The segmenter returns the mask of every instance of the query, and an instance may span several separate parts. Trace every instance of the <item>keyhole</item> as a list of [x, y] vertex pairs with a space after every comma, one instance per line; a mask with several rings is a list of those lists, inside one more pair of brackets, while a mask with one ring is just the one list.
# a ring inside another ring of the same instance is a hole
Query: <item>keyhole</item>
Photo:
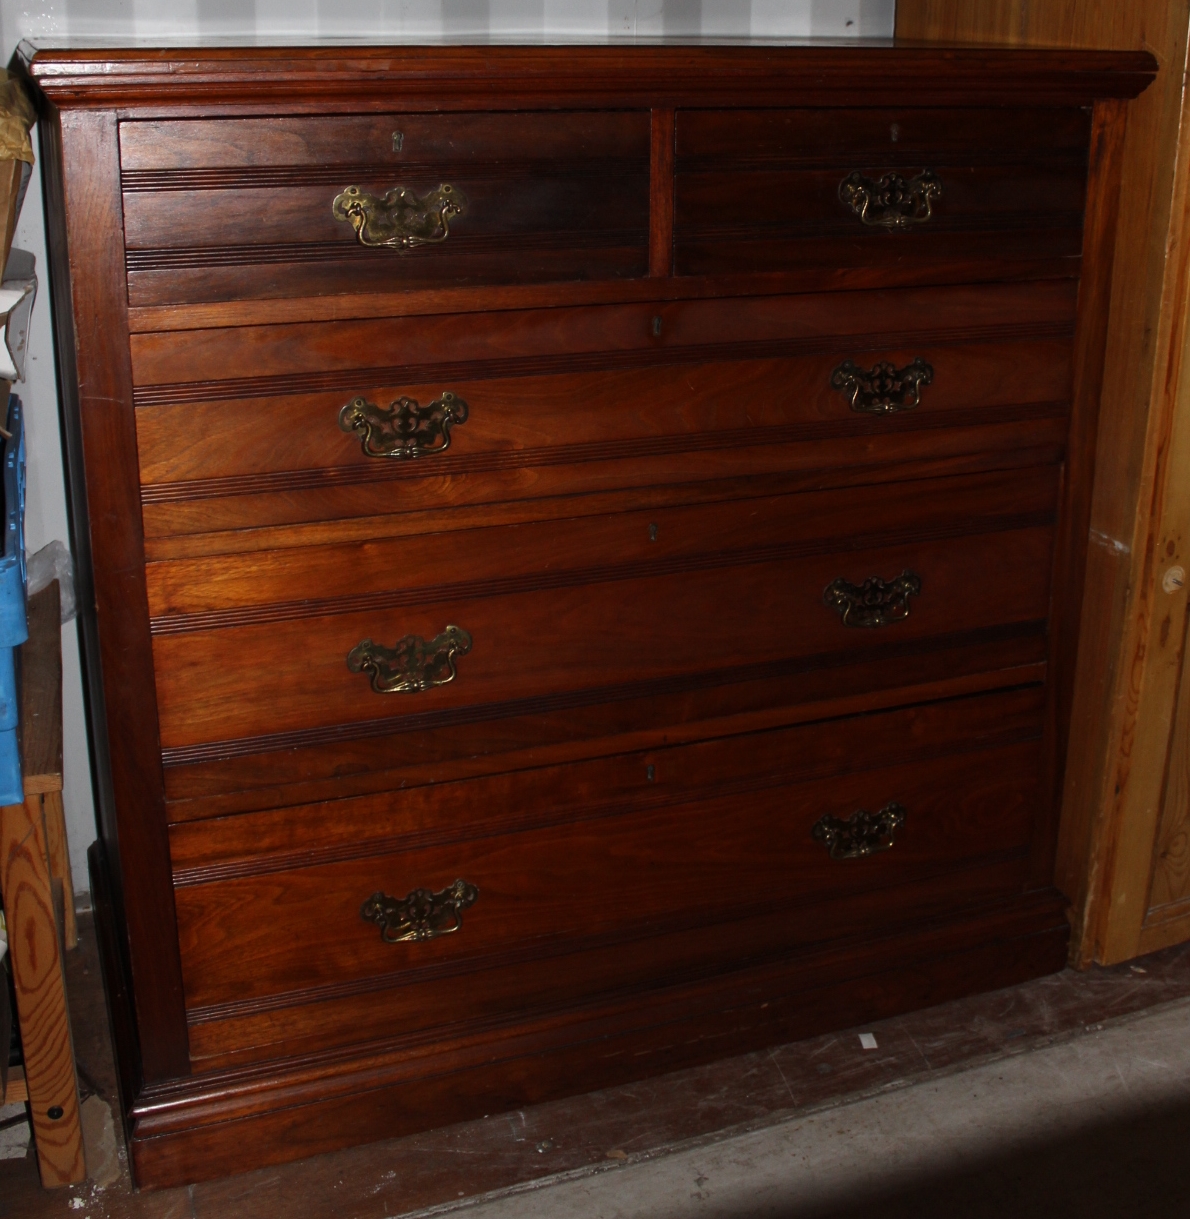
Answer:
[[898, 124], [892, 123], [890, 130], [891, 142], [895, 143], [898, 142], [900, 133], [900, 128]]
[[651, 782], [655, 781], [655, 768], [652, 764], [646, 766], [646, 773], [647, 781]]
[[661, 317], [659, 315], [652, 318], [652, 333], [654, 337], [658, 337], [661, 335], [662, 323]]
[[658, 527], [655, 523], [648, 525], [648, 534], [650, 542], [655, 542], [657, 539], [658, 531]]
[[399, 130], [392, 133], [392, 143], [393, 151], [398, 153], [402, 151], [403, 143], [403, 133]]

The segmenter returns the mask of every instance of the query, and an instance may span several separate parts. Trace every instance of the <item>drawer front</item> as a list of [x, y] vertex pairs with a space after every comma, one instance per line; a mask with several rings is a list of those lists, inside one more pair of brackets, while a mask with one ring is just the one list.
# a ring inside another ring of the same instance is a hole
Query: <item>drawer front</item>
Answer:
[[152, 630], [159, 636], [372, 609], [380, 612], [440, 599], [448, 586], [473, 601], [475, 592], [511, 593], [666, 575], [718, 565], [737, 566], [816, 553], [870, 548], [881, 541], [901, 544], [1050, 524], [1055, 510], [1056, 471], [1050, 466], [910, 483], [784, 496], [747, 496], [719, 503], [565, 518], [463, 531], [434, 532], [322, 546], [297, 547], [149, 563], [146, 572]]
[[474, 114], [127, 122], [121, 125], [122, 184], [130, 305], [401, 289], [405, 287], [608, 278], [643, 274], [647, 267], [649, 120], [644, 112], [554, 112], [532, 114]]
[[[271, 1041], [270, 1054], [298, 1048], [321, 1026], [363, 1040], [578, 1002], [602, 993], [716, 971], [813, 943], [870, 933], [871, 927], [960, 906], [1020, 884], [1036, 806], [1043, 698], [1035, 688], [794, 729], [341, 803], [178, 827], [173, 832], [176, 896], [193, 1055], [200, 1059]], [[439, 896], [419, 917], [399, 903], [418, 888]], [[394, 900], [362, 910], [375, 892]], [[428, 938], [399, 940], [418, 927]], [[865, 832], [857, 810], [874, 815]]]
[[[134, 335], [138, 435], [146, 534], [152, 537], [423, 510], [704, 480], [803, 473], [998, 447], [1023, 448], [1063, 437], [1069, 397], [1074, 286], [1060, 282], [1035, 285], [527, 312], [453, 319], [418, 318], [325, 327], [291, 326], [190, 336]], [[191, 381], [218, 367], [277, 372], [231, 382]], [[951, 429], [1015, 428], [1000, 446], [987, 435], [959, 437]], [[873, 374], [888, 365], [898, 388], [879, 392]], [[352, 367], [368, 358], [405, 361], [404, 368]]]
[[[707, 506], [654, 522], [607, 520], [542, 530], [534, 551], [511, 530], [455, 534], [439, 546], [407, 543], [411, 568], [382, 566], [367, 583], [342, 559], [305, 586], [308, 600], [157, 623], [154, 649], [162, 745], [176, 759], [225, 741], [351, 731], [347, 725], [389, 722], [394, 730], [417, 731], [433, 725], [503, 717], [533, 706], [559, 715], [679, 687], [760, 680], [827, 656], [835, 666], [866, 663], [881, 651], [935, 638], [1040, 623], [1047, 613], [1057, 472], [1052, 466], [1010, 477], [943, 480], [753, 502], [746, 508]], [[847, 629], [838, 606], [824, 604], [824, 590], [835, 581], [897, 580], [909, 569], [922, 586], [919, 595], [901, 596], [889, 584], [890, 613], [884, 629]], [[571, 548], [585, 533], [597, 536], [588, 559]], [[298, 589], [293, 571], [279, 576], [278, 592]], [[674, 536], [655, 557], [648, 553], [663, 531]], [[279, 562], [301, 562], [300, 552], [288, 552]], [[508, 555], [506, 573], [492, 558]], [[355, 595], [334, 596], [355, 584]]]
[[916, 260], [977, 260], [1002, 267], [1014, 259], [1080, 255], [1090, 114], [1081, 110], [836, 110], [684, 111], [677, 115], [674, 235], [675, 270], [679, 274], [711, 274], [745, 270], [791, 269], [811, 265], [892, 267]]

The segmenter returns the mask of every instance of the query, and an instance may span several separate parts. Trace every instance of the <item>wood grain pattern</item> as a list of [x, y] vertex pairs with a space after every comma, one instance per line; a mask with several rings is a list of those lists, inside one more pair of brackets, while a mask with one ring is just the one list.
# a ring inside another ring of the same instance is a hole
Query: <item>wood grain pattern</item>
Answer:
[[611, 98], [617, 107], [649, 109], [661, 89], [670, 105], [694, 107], [952, 105], [1001, 104], [1006, 96], [1016, 105], [1076, 105], [1095, 97], [1134, 97], [1151, 82], [1156, 66], [1149, 52], [1116, 53], [951, 47], [942, 52], [929, 47], [888, 45], [879, 48], [770, 46], [761, 41], [752, 46], [621, 46], [610, 55], [598, 47], [533, 48], [441, 47], [304, 48], [100, 49], [42, 49], [23, 43], [19, 53], [41, 91], [59, 106], [141, 105], [158, 117], [206, 117], [214, 100], [238, 113], [272, 115], [281, 101], [316, 114], [372, 112], [489, 110], [497, 100], [503, 107], [605, 107]]
[[[298, 1150], [320, 1151], [416, 1128], [428, 1106], [447, 1120], [543, 1100], [576, 1086], [589, 1089], [638, 1076], [643, 1067], [658, 1072], [864, 1020], [1053, 972], [1065, 958], [1069, 931], [1061, 901], [1050, 891], [1002, 903], [975, 904], [967, 915], [912, 923], [913, 935], [871, 936], [846, 948], [835, 944], [733, 972], [727, 993], [718, 981], [679, 983], [628, 1003], [595, 1005], [534, 1023], [494, 1029], [484, 1039], [391, 1050], [373, 1045], [339, 1055], [333, 1063], [308, 1059], [273, 1067], [257, 1086], [246, 1089], [233, 1072], [214, 1072], [182, 1094], [162, 1088], [142, 1096], [134, 1114], [138, 1136], [132, 1145], [138, 1180], [159, 1185], [202, 1179], [220, 1165], [254, 1166], [291, 1157]], [[430, 1052], [451, 1086], [425, 1079], [425, 1060]], [[375, 1096], [376, 1108], [362, 1109], [360, 1095]]]
[[899, 36], [1060, 45], [1151, 48], [1163, 65], [1155, 84], [1130, 106], [1121, 173], [1128, 186], [1121, 197], [1086, 584], [1056, 883], [1073, 897], [1075, 963], [1112, 962], [1177, 941], [1143, 934], [1178, 666], [1179, 632], [1165, 629], [1168, 596], [1158, 589], [1165, 565], [1159, 558], [1171, 540], [1184, 556], [1179, 530], [1160, 511], [1172, 465], [1170, 438], [1183, 401], [1186, 281], [1185, 202], [1190, 177], [1186, 169], [1183, 82], [1190, 8], [1184, 3], [1010, 5], [997, 3], [954, 4], [949, 0], [899, 0], [897, 24]]
[[750, 111], [715, 109], [682, 110], [676, 132], [676, 157], [679, 171], [770, 166], [830, 167], [839, 171], [933, 167], [934, 162], [969, 165], [1085, 164], [1089, 131], [1088, 113], [1080, 109], [1023, 109], [1001, 104], [992, 112], [963, 107], [915, 109], [905, 106], [855, 109], [823, 107]]
[[[525, 830], [604, 816], [645, 808], [690, 803], [705, 794], [721, 798], [793, 783], [825, 780], [849, 771], [861, 772], [900, 765], [911, 755], [921, 764], [961, 751], [996, 748], [1040, 738], [1044, 691], [1020, 675], [1006, 689], [973, 695], [942, 687], [918, 702], [876, 707], [870, 717], [850, 715], [836, 704], [810, 713], [802, 723], [760, 733], [744, 731], [694, 743], [668, 744], [555, 765], [532, 765], [452, 783], [413, 783], [365, 797], [286, 808], [274, 807], [241, 817], [224, 817], [170, 828], [176, 887], [368, 857], [466, 840], [469, 836]], [[773, 751], [765, 766], [730, 766], [732, 750]]]
[[[196, 760], [167, 769], [170, 816], [176, 824], [324, 799], [346, 799], [362, 794], [470, 778], [567, 761], [606, 757], [609, 752], [681, 745], [716, 735], [759, 731], [928, 701], [1045, 683], [1044, 649], [1039, 625], [1032, 631], [995, 639], [948, 641], [948, 647], [925, 650], [906, 648], [865, 670], [863, 683], [835, 680], [828, 659], [824, 670], [800, 673], [794, 699], [788, 683], [752, 683], [745, 698], [727, 700], [701, 682], [693, 693], [643, 700], [647, 709], [638, 714], [605, 713], [599, 734], [576, 740], [573, 726], [559, 728], [557, 715], [523, 715], [519, 721], [503, 720], [487, 729], [488, 753], [458, 756], [442, 746], [432, 730], [424, 735], [429, 744], [417, 757], [404, 758], [390, 720], [354, 728], [350, 737], [316, 743], [279, 741], [271, 753], [238, 755], [215, 761]], [[374, 742], [389, 732], [388, 765], [376, 764]], [[674, 722], [683, 713], [687, 722]]]
[[[319, 517], [296, 491], [288, 508], [278, 499], [266, 498], [266, 520], [246, 526], [246, 507], [237, 515], [220, 511], [220, 499], [206, 500], [204, 517], [198, 502], [145, 506], [147, 556], [153, 561], [329, 544], [351, 544], [363, 540], [611, 513], [843, 487], [853, 487], [1061, 463], [1067, 433], [1062, 409], [1055, 404], [1038, 412], [1039, 418], [964, 429], [944, 429], [933, 437], [909, 427], [901, 437], [893, 430], [876, 439], [817, 442], [809, 452], [804, 446], [781, 446], [775, 456], [753, 451], [748, 462], [727, 479], [705, 459], [692, 468], [701, 477], [669, 484], [642, 485], [616, 466], [580, 465], [569, 468], [567, 478], [580, 478], [581, 495], [568, 494], [565, 479], [538, 470], [508, 478], [499, 500], [466, 495], [464, 479], [452, 480], [449, 503], [442, 494], [413, 496], [418, 480], [406, 480], [399, 505], [389, 493], [329, 488]], [[652, 472], [689, 469], [690, 457], [650, 460]], [[338, 496], [345, 495], [345, 511], [338, 518], [330, 515]]]
[[[649, 155], [649, 129], [646, 115], [624, 110], [587, 112], [426, 114], [399, 107], [387, 113], [343, 116], [195, 119], [181, 122], [146, 119], [122, 122], [120, 133], [120, 161], [124, 179], [157, 171], [155, 182], [176, 182], [179, 173], [239, 170], [269, 174], [288, 167], [338, 172], [342, 167], [369, 166], [399, 175], [408, 168], [459, 162], [502, 167], [539, 166], [569, 158], [585, 160], [644, 159]], [[398, 148], [393, 134], [399, 131], [402, 139]]]
[[[907, 619], [881, 637], [851, 644], [869, 660], [870, 649], [956, 631], [974, 631], [1046, 617], [1052, 532], [1045, 509], [1033, 517], [1014, 515], [934, 529], [925, 521], [897, 541], [859, 535], [812, 548], [759, 534], [757, 547], [644, 558], [639, 563], [562, 575], [430, 587], [420, 596], [328, 614], [156, 635], [153, 647], [163, 748], [171, 751], [221, 740], [334, 726], [361, 720], [508, 703], [627, 686], [640, 687], [701, 671], [762, 673], [764, 656], [775, 664], [849, 646], [837, 618], [822, 605], [822, 590], [838, 575], [859, 583], [873, 574], [892, 580], [908, 567], [920, 574], [925, 590]], [[365, 637], [389, 647], [407, 633], [432, 639], [450, 622], [460, 626], [476, 640], [455, 681], [417, 697], [376, 697], [364, 677], [348, 672], [345, 656]], [[891, 534], [897, 522], [895, 501], [876, 496], [855, 510], [880, 511]], [[968, 589], [996, 587], [996, 598], [972, 596]], [[697, 524], [673, 523], [679, 537]], [[797, 500], [781, 509], [796, 513]]]
[[42, 1185], [49, 1187], [81, 1182], [86, 1175], [79, 1115], [79, 1100], [66, 996], [61, 944], [55, 911], [41, 796], [31, 796], [24, 804], [0, 807], [0, 887], [3, 891], [13, 981], [21, 1030], [26, 1081]]
[[[843, 538], [856, 548], [1018, 527], [1051, 520], [1056, 506], [1057, 471], [1044, 466], [871, 490], [810, 493], [794, 497], [749, 497], [714, 505], [595, 515], [459, 532], [313, 548], [289, 548], [247, 556], [153, 564], [146, 568], [154, 634], [409, 605], [440, 598], [447, 586], [459, 597], [575, 585], [749, 563], [830, 550]], [[878, 522], [864, 516], [879, 501], [887, 505], [888, 516]], [[310, 597], [312, 589], [334, 590], [328, 597]]]
[[[168, 484], [202, 481], [204, 498], [219, 492], [215, 480], [238, 477], [244, 490], [265, 490], [306, 471], [326, 471], [319, 479], [351, 480], [432, 477], [483, 467], [474, 460], [482, 454], [489, 466], [560, 464], [667, 453], [704, 446], [718, 449], [850, 435], [888, 434], [924, 426], [959, 426], [1021, 418], [1026, 404], [1038, 412], [1069, 401], [1071, 389], [1070, 343], [1063, 339], [1028, 338], [1012, 342], [935, 344], [926, 332], [907, 345], [871, 350], [863, 339], [820, 355], [789, 359], [755, 359], [481, 380], [438, 381], [425, 379], [359, 387], [369, 400], [383, 407], [402, 395], [427, 404], [448, 389], [469, 403], [468, 421], [453, 432], [450, 451], [417, 463], [367, 458], [357, 438], [338, 430], [338, 413], [350, 397], [335, 391], [140, 407], [136, 419], [143, 502], [164, 502]], [[831, 387], [831, 375], [846, 353], [870, 366], [881, 359], [903, 368], [918, 357], [928, 360], [935, 374], [914, 411], [884, 418], [852, 412], [847, 395]]]
[[[123, 251], [115, 114], [102, 111], [68, 111], [39, 123], [52, 217], [50, 232], [57, 302], [71, 301], [72, 309], [55, 308], [56, 350], [67, 406], [67, 440], [72, 482], [72, 541], [79, 569], [79, 597], [89, 676], [91, 730], [101, 759], [97, 796], [101, 831], [117, 864], [113, 884], [123, 920], [140, 1031], [138, 1072], [150, 1080], [184, 1075], [189, 1068], [168, 863], [153, 678], [138, 658], [147, 654], [148, 622], [138, 495], [122, 472], [135, 464], [135, 436], [126, 341], [126, 297], [120, 286]], [[124, 886], [125, 870], [137, 880]]]
[[[1152, 879], [1149, 893], [1145, 925], [1167, 920], [1170, 906], [1183, 906], [1190, 897], [1190, 669], [1183, 661], [1180, 687], [1177, 694], [1175, 715], [1169, 739], [1167, 767]], [[1185, 641], [1183, 637], [1181, 656], [1185, 656]]]
[[27, 1102], [29, 1098], [23, 1067], [10, 1067], [7, 1080], [7, 1086], [0, 1090], [0, 1103], [6, 1104], [15, 1104]]
[[[868, 263], [895, 255], [908, 262], [925, 254], [936, 241], [944, 241], [949, 253], [962, 257], [965, 240], [990, 230], [1015, 234], [1012, 246], [1002, 242], [1002, 258], [1030, 257], [1030, 241], [1052, 246], [1058, 234], [1079, 231], [1085, 183], [1085, 133], [1079, 142], [1084, 156], [1043, 155], [1037, 135], [1019, 142], [1013, 138], [1025, 119], [1020, 113], [954, 112], [857, 113], [843, 110], [817, 114], [769, 112], [732, 115], [738, 135], [734, 148], [723, 146], [722, 116], [680, 115], [680, 126], [693, 125], [689, 134], [680, 131], [674, 206], [675, 266], [680, 274], [791, 266], [825, 256], [819, 245], [827, 241], [833, 261]], [[839, 197], [840, 183], [855, 169], [877, 178], [894, 168], [910, 178], [927, 167], [939, 177], [943, 186], [929, 220], [902, 233], [865, 225]], [[1054, 131], [1055, 144], [1086, 122], [1082, 115], [1061, 116], [1052, 125], [1049, 113], [1033, 113], [1036, 132]], [[968, 143], [958, 152], [956, 122], [962, 121]], [[900, 145], [902, 126], [907, 130], [908, 145]], [[991, 245], [984, 243], [985, 255], [994, 259]]]
[[29, 636], [18, 652], [21, 671], [21, 694], [20, 723], [22, 772], [26, 779], [57, 776], [60, 791], [62, 769], [61, 652], [60, 596], [57, 580], [28, 599], [27, 616]]
[[[514, 359], [570, 358], [587, 354], [643, 353], [649, 362], [664, 363], [670, 350], [696, 349], [705, 363], [722, 347], [745, 356], [766, 354], [750, 344], [831, 340], [836, 345], [864, 335], [877, 345], [897, 345], [891, 336], [949, 332], [955, 340], [1012, 325], [1023, 339], [1030, 328], [1067, 326], [1073, 321], [1077, 289], [1069, 282], [1061, 281], [1019, 286], [1010, 284], [850, 294], [611, 305], [595, 308], [494, 312], [461, 325], [451, 316], [344, 321], [334, 326], [293, 325], [133, 335], [130, 342], [137, 405], [171, 400], [204, 400], [218, 385], [227, 396], [247, 396], [245, 382], [258, 384], [260, 394], [274, 394], [290, 381], [294, 388], [315, 388], [322, 373], [349, 373], [365, 386], [375, 380], [374, 369], [473, 364], [475, 376], [497, 361], [506, 375], [516, 375]], [[252, 378], [225, 373], [252, 368]], [[661, 317], [660, 334], [653, 333], [655, 316]]]
[[[880, 904], [888, 918], [897, 918], [902, 893], [932, 874], [960, 872], [986, 856], [1019, 860], [1002, 893], [1020, 886], [1036, 779], [1037, 743], [982, 754], [980, 761], [950, 759], [871, 775], [703, 800], [693, 804], [570, 821], [563, 826], [471, 840], [346, 863], [218, 881], [177, 891], [187, 997], [196, 1021], [215, 1018], [214, 1004], [233, 1004], [223, 1015], [240, 1013], [247, 1001], [363, 977], [409, 973], [408, 986], [389, 996], [389, 1015], [412, 1032], [443, 1021], [441, 988], [418, 986], [420, 967], [451, 963], [451, 977], [472, 977], [450, 1020], [481, 1020], [491, 1013], [484, 992], [506, 963], [553, 959], [552, 968], [538, 971], [504, 1001], [521, 1010], [585, 999], [595, 991], [640, 988], [667, 958], [648, 954], [640, 972], [605, 958], [603, 975], [558, 956], [612, 940], [624, 949], [656, 933], [714, 926], [723, 922], [782, 916], [808, 937], [815, 903], [839, 903], [871, 889], [885, 890]], [[360, 918], [360, 906], [377, 890], [399, 899], [418, 887], [446, 889], [458, 876], [479, 887], [480, 898], [464, 915], [462, 932], [423, 944], [384, 945], [378, 928]], [[908, 809], [902, 843], [867, 866], [840, 867], [810, 835], [811, 826], [826, 812], [846, 819], [859, 807], [874, 812], [894, 798]], [[679, 871], [668, 857], [674, 834], [681, 834], [687, 854]], [[717, 945], [720, 969], [738, 953], [738, 942]], [[754, 764], [753, 741], [736, 745]], [[728, 841], [722, 831], [726, 820], [734, 826]]]
[[669, 277], [673, 272], [673, 223], [675, 114], [673, 110], [652, 110], [651, 115], [650, 175], [650, 203], [649, 274], [653, 277]]
[[1093, 113], [1089, 161], [1087, 214], [1084, 235], [1084, 255], [1088, 270], [1080, 281], [1079, 324], [1075, 339], [1075, 371], [1069, 442], [1064, 467], [1060, 535], [1054, 561], [1050, 670], [1051, 702], [1047, 731], [1050, 742], [1046, 816], [1037, 821], [1032, 864], [1034, 884], [1048, 883], [1054, 872], [1068, 735], [1071, 723], [1080, 637], [1075, 624], [1081, 616], [1092, 505], [1093, 476], [1109, 318], [1110, 295], [1125, 132], [1125, 110], [1122, 102], [1098, 102]]
[[[442, 314], [462, 315], [493, 310], [594, 305], [636, 300], [667, 300], [776, 295], [836, 290], [877, 289], [965, 283], [986, 269], [986, 255], [981, 257], [976, 237], [966, 237], [974, 245], [973, 256], [960, 257], [957, 252], [931, 249], [910, 264], [902, 260], [861, 266], [807, 265], [794, 271], [629, 280], [407, 289], [402, 291], [346, 292], [329, 296], [248, 299], [249, 286], [242, 286], [245, 299], [195, 304], [129, 307], [130, 332], [135, 333], [263, 324]], [[999, 267], [998, 277], [1006, 283], [1078, 277], [1080, 248], [1049, 249], [1030, 259], [1015, 259]], [[1012, 234], [997, 234], [994, 241], [1011, 243]]]
[[[985, 49], [673, 45], [611, 48], [459, 48], [30, 52], [24, 61], [41, 92], [55, 223], [55, 299], [73, 306], [58, 322], [72, 463], [83, 580], [103, 794], [103, 847], [93, 852], [132, 1161], [148, 1183], [192, 1178], [327, 1147], [421, 1120], [451, 1120], [912, 1004], [1058, 966], [1068, 935], [1044, 862], [1054, 834], [1046, 796], [1060, 773], [1103, 333], [1121, 105], [1153, 76], [1150, 56]], [[473, 226], [425, 257], [374, 256], [317, 216], [342, 171], [375, 183], [448, 174], [481, 196]], [[430, 396], [465, 391], [473, 413], [440, 457], [372, 463], [337, 426], [337, 410], [355, 394]], [[840, 167], [909, 169], [928, 158], [951, 182], [932, 232], [906, 240], [837, 228]], [[454, 681], [416, 698], [376, 695], [344, 659], [362, 637], [434, 636], [450, 621], [474, 635]], [[466, 870], [483, 892], [461, 934], [418, 946], [385, 946], [358, 914], [368, 892], [448, 883]], [[848, 868], [805, 838], [820, 810], [880, 806], [890, 784], [927, 815], [894, 851]], [[861, 417], [826, 386], [838, 363], [920, 359], [936, 366], [922, 405], [904, 416]], [[882, 631], [849, 631], [821, 598], [833, 578], [894, 577], [908, 567], [924, 582], [908, 618]]]

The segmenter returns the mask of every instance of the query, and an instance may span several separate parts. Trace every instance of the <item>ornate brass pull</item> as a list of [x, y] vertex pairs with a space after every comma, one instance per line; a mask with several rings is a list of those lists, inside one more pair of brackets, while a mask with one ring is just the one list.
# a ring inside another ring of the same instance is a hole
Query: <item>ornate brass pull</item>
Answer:
[[895, 835], [904, 823], [906, 810], [896, 802], [890, 802], [874, 814], [862, 809], [855, 811], [846, 822], [831, 815], [825, 815], [812, 827], [811, 835], [814, 840], [824, 843], [829, 849], [830, 858], [839, 860], [859, 858], [891, 849], [895, 842]]
[[423, 407], [414, 399], [402, 396], [384, 409], [359, 396], [343, 407], [339, 415], [339, 426], [343, 431], [360, 435], [363, 453], [368, 457], [410, 459], [444, 451], [450, 447], [450, 427], [466, 422], [469, 411], [467, 402], [448, 391]]
[[875, 182], [856, 169], [840, 183], [838, 194], [841, 201], [860, 217], [864, 225], [898, 229], [927, 222], [931, 218], [933, 201], [942, 195], [942, 182], [932, 171], [926, 170], [908, 182], [900, 174], [888, 173]]
[[852, 411], [876, 414], [890, 414], [913, 409], [920, 403], [922, 387], [932, 382], [934, 369], [923, 360], [918, 358], [899, 371], [892, 363], [879, 362], [870, 370], [865, 370], [849, 359], [833, 371], [830, 382], [831, 388], [847, 394]]
[[823, 600], [826, 605], [838, 611], [844, 626], [873, 628], [881, 627], [908, 617], [910, 611], [909, 598], [921, 593], [921, 578], [907, 568], [896, 580], [887, 582], [878, 577], [870, 577], [859, 587], [839, 577], [824, 589]]
[[415, 889], [402, 899], [391, 898], [379, 890], [363, 903], [360, 912], [362, 920], [376, 923], [381, 929], [382, 939], [387, 943], [427, 940], [456, 932], [462, 928], [462, 911], [474, 904], [478, 896], [478, 888], [458, 878], [450, 887], [436, 893], [424, 888]]
[[337, 220], [350, 222], [361, 244], [369, 247], [406, 249], [416, 246], [443, 242], [449, 235], [450, 218], [464, 213], [467, 200], [457, 188], [449, 184], [442, 185], [420, 197], [404, 187], [395, 187], [381, 197], [366, 192], [357, 186], [346, 187], [332, 202], [332, 213]]
[[374, 644], [371, 639], [362, 640], [347, 656], [347, 666], [351, 672], [364, 672], [370, 675], [372, 689], [379, 693], [417, 693], [452, 682], [456, 675], [455, 658], [471, 651], [472, 637], [460, 627], [448, 625], [443, 632], [428, 642], [420, 636], [412, 635], [403, 636], [391, 649]]

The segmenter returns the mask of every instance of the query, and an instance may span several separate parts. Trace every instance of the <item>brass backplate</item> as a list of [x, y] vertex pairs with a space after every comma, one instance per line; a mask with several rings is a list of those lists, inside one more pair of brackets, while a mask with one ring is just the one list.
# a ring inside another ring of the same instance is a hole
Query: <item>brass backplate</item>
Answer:
[[840, 860], [860, 858], [891, 849], [895, 842], [896, 833], [904, 825], [906, 810], [899, 804], [891, 801], [874, 814], [862, 809], [854, 812], [846, 822], [831, 815], [825, 815], [812, 827], [811, 837], [829, 847], [830, 858]]
[[372, 689], [379, 693], [417, 693], [452, 682], [456, 675], [456, 657], [467, 654], [473, 645], [470, 634], [458, 626], [448, 625], [439, 635], [428, 641], [417, 635], [403, 636], [391, 649], [376, 644], [370, 639], [362, 640], [347, 656], [347, 666], [354, 673], [364, 672], [370, 676]]
[[404, 250], [423, 245], [441, 243], [450, 236], [450, 219], [465, 213], [467, 202], [461, 191], [451, 184], [443, 184], [421, 196], [405, 187], [395, 187], [381, 196], [370, 193], [355, 185], [346, 187], [332, 202], [332, 214], [337, 219], [351, 224], [360, 243], [368, 247]]
[[474, 904], [478, 897], [478, 887], [458, 878], [452, 885], [438, 892], [425, 888], [415, 889], [401, 899], [390, 897], [378, 890], [361, 905], [361, 918], [380, 927], [383, 940], [388, 943], [428, 940], [459, 931], [462, 926], [462, 912]]
[[935, 173], [927, 169], [909, 181], [896, 173], [887, 173], [875, 181], [855, 169], [839, 185], [839, 199], [858, 216], [864, 225], [892, 229], [904, 229], [927, 222], [933, 215], [933, 201], [942, 195], [942, 183]]
[[436, 399], [423, 406], [414, 399], [402, 396], [383, 409], [360, 396], [346, 404], [339, 413], [339, 425], [342, 431], [359, 435], [363, 452], [367, 457], [406, 460], [444, 452], [450, 447], [452, 426], [466, 422], [469, 412], [467, 403], [452, 392], [446, 390]]
[[901, 370], [890, 362], [879, 362], [867, 371], [849, 359], [833, 370], [830, 382], [832, 388], [846, 394], [852, 410], [860, 413], [891, 414], [911, 410], [920, 403], [922, 387], [931, 384], [934, 374], [933, 367], [918, 357]]
[[823, 591], [823, 602], [839, 613], [843, 624], [848, 627], [877, 628], [908, 618], [910, 611], [910, 597], [920, 594], [922, 585], [920, 576], [906, 568], [895, 580], [886, 581], [878, 577], [868, 577], [861, 586], [853, 584], [839, 576]]

